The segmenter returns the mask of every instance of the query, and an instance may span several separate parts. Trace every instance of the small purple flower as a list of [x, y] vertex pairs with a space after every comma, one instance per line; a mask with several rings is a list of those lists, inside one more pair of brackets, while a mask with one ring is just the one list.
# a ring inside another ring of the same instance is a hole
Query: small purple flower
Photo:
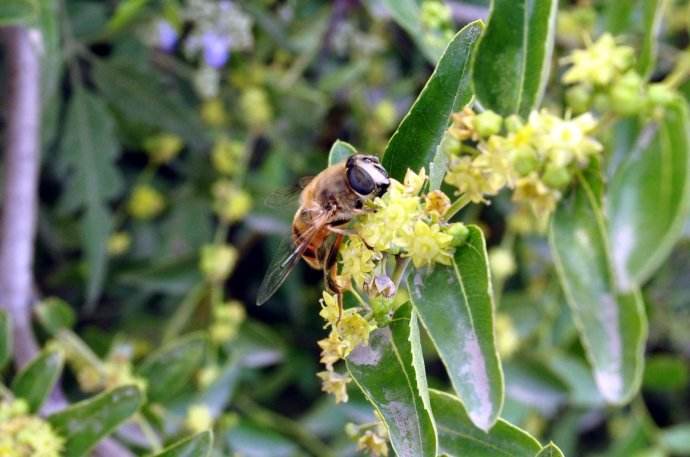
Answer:
[[230, 55], [231, 37], [213, 31], [209, 31], [204, 34], [202, 39], [203, 53], [203, 57], [206, 64], [211, 67], [217, 69], [222, 67], [227, 61]]
[[157, 39], [158, 47], [165, 52], [172, 52], [177, 42], [178, 34], [174, 27], [166, 20], [159, 20], [157, 23]]

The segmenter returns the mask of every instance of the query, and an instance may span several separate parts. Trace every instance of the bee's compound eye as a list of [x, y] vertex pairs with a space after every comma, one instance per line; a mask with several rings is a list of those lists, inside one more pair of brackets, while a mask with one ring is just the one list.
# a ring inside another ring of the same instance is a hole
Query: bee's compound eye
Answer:
[[347, 178], [350, 186], [357, 194], [365, 196], [371, 194], [375, 189], [375, 183], [371, 176], [363, 169], [355, 164], [347, 170]]

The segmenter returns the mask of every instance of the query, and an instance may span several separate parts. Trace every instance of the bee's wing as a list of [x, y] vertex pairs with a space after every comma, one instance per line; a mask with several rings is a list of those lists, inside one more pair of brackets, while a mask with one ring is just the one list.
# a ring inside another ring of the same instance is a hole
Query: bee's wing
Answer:
[[284, 240], [279, 247], [259, 288], [256, 302], [258, 306], [264, 304], [278, 289], [283, 283], [315, 236], [323, 226], [327, 218], [321, 216], [320, 220], [315, 223], [295, 242], [289, 239]]
[[291, 188], [290, 187], [274, 190], [265, 196], [263, 200], [264, 204], [269, 208], [274, 209], [283, 209], [287, 207], [296, 207], [301, 193], [306, 186], [313, 180], [314, 176], [305, 176], [307, 177], [300, 178], [297, 184]]

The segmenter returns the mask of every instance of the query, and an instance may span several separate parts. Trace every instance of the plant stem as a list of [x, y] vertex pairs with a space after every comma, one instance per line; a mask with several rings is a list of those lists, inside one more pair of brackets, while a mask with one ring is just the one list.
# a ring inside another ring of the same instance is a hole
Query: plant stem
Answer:
[[470, 203], [471, 201], [467, 195], [468, 194], [463, 194], [454, 202], [452, 204], [444, 216], [445, 220], [449, 220], [462, 209]]
[[40, 125], [41, 113], [40, 86], [40, 61], [38, 40], [32, 39], [32, 31], [24, 27], [7, 27], [4, 32], [6, 50], [5, 57], [8, 73], [6, 90], [7, 102], [5, 140], [3, 189], [2, 200], [0, 254], [0, 305], [7, 310], [12, 320], [14, 340], [14, 362], [18, 368], [25, 366], [38, 352], [38, 345], [31, 329], [31, 308], [33, 293], [33, 279], [32, 272], [38, 201], [38, 183], [40, 156]]
[[259, 425], [276, 431], [292, 438], [311, 454], [320, 457], [334, 457], [334, 453], [320, 440], [311, 433], [306, 430], [298, 423], [286, 417], [264, 408], [257, 404], [247, 397], [241, 397], [236, 400], [235, 406], [244, 414]]

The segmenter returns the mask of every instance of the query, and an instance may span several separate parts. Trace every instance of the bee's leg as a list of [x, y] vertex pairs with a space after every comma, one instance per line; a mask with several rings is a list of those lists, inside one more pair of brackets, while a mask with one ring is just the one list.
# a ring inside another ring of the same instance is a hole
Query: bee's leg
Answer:
[[357, 232], [356, 231], [352, 229], [329, 226], [328, 229], [331, 232], [335, 234], [346, 236], [358, 236]]
[[343, 313], [343, 291], [340, 285], [337, 281], [337, 255], [344, 235], [336, 232], [336, 236], [334, 241], [329, 247], [323, 263], [323, 267], [326, 285], [329, 290], [336, 294], [338, 302], [339, 313], [336, 325], [339, 323]]

